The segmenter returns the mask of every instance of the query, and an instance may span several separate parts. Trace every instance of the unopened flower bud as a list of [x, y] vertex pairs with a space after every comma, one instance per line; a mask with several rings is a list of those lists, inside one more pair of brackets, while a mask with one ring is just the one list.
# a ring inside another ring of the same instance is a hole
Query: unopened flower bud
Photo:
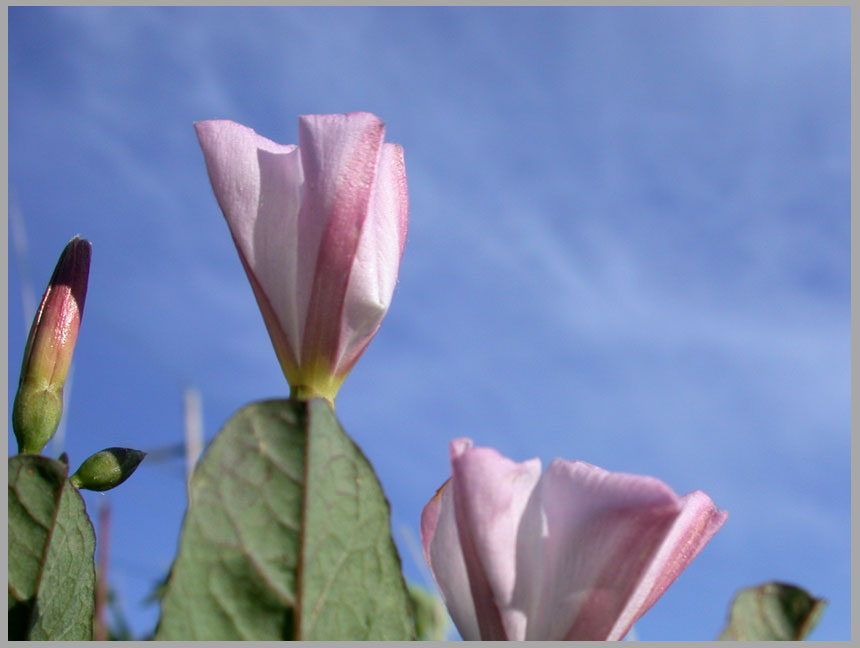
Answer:
[[86, 240], [75, 237], [67, 245], [61, 254], [33, 321], [25, 349], [18, 389], [14, 402], [12, 418], [13, 427], [20, 453], [39, 453], [55, 433], [62, 414], [62, 393], [78, 334], [86, 295], [92, 245]]
[[147, 453], [138, 450], [123, 448], [107, 448], [87, 458], [70, 478], [72, 485], [79, 489], [84, 489], [96, 491], [104, 491], [114, 488], [126, 480], [136, 469]]

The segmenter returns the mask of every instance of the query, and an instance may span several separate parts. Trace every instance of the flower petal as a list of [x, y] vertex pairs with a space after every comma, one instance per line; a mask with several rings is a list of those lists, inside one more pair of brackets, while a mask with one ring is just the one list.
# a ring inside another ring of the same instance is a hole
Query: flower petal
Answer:
[[397, 278], [399, 265], [405, 245], [408, 216], [408, 197], [402, 147], [394, 144], [384, 144], [373, 188], [369, 210], [361, 234], [348, 283], [335, 370], [336, 374], [345, 374], [350, 370], [379, 328], [391, 302]]
[[298, 365], [303, 314], [297, 302], [297, 295], [310, 292], [308, 287], [303, 292], [297, 284], [296, 230], [301, 197], [302, 173], [297, 146], [281, 145], [259, 135], [249, 128], [228, 120], [212, 120], [196, 123], [195, 127], [204, 156], [213, 190], [227, 222], [241, 259], [252, 285], [281, 364]]
[[635, 621], [645, 613], [689, 564], [728, 518], [727, 512], [716, 509], [710, 497], [701, 491], [696, 491], [679, 499], [680, 511], [645, 573], [631, 596], [609, 635], [610, 640], [623, 638]]
[[477, 640], [481, 639], [466, 568], [455, 521], [453, 501], [453, 485], [449, 479], [439, 490], [422, 511], [421, 522], [421, 532], [425, 561], [431, 570], [454, 622], [464, 640]]
[[310, 292], [300, 294], [300, 303], [306, 300], [307, 306], [301, 356], [302, 362], [326, 360], [329, 370], [334, 370], [349, 278], [362, 230], [368, 214], [384, 136], [384, 124], [371, 113], [350, 113], [343, 115], [305, 115], [299, 119], [299, 138], [305, 182], [298, 226], [298, 285], [301, 289], [310, 286]]
[[[472, 448], [461, 440], [451, 443], [454, 507], [457, 526], [482, 640], [521, 640], [525, 638], [526, 624], [526, 611], [517, 606], [514, 596], [517, 579], [518, 534], [534, 537], [539, 535], [540, 528], [535, 529], [532, 525], [540, 522], [539, 516], [524, 514], [532, 496], [533, 491], [540, 478], [541, 467], [538, 458], [517, 464], [491, 448]], [[524, 521], [529, 528], [521, 528]]]
[[654, 478], [609, 472], [584, 462], [555, 459], [547, 470], [539, 486], [546, 523], [546, 533], [543, 543], [540, 595], [532, 599], [527, 639], [605, 640], [608, 635], [678, 513], [678, 498], [666, 485]]

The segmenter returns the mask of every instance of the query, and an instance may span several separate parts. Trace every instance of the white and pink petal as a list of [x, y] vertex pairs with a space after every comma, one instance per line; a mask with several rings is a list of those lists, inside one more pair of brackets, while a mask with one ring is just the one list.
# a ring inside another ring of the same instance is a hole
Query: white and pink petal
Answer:
[[302, 174], [298, 148], [294, 145], [281, 145], [259, 135], [249, 128], [228, 120], [213, 120], [195, 123], [195, 127], [204, 156], [211, 184], [263, 313], [265, 322], [281, 362], [296, 365], [300, 362], [296, 352], [300, 343], [299, 315], [296, 299], [298, 292], [296, 266], [296, 229], [301, 197]]
[[370, 113], [350, 113], [343, 115], [310, 115], [300, 117], [299, 139], [305, 182], [298, 232], [300, 285], [311, 289], [300, 297], [306, 300], [305, 327], [301, 355], [303, 362], [322, 362], [333, 372], [339, 351], [348, 283], [358, 249], [360, 237], [370, 210], [372, 192], [379, 165], [384, 137], [384, 124]]

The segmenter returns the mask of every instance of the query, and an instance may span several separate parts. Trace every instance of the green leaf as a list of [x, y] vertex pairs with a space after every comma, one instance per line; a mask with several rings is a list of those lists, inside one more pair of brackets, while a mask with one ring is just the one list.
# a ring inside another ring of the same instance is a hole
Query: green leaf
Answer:
[[67, 465], [43, 456], [25, 454], [9, 458], [8, 524], [9, 640], [90, 640], [92, 636], [95, 576], [93, 556], [95, 541], [94, 532], [81, 497], [66, 479]]
[[413, 583], [409, 583], [408, 588], [414, 613], [417, 640], [425, 641], [444, 641], [446, 636], [448, 627], [448, 615], [445, 605], [439, 596]]
[[250, 404], [229, 420], [198, 465], [191, 482], [190, 503], [183, 525], [179, 552], [168, 579], [156, 640], [371, 640], [408, 640], [415, 637], [407, 591], [400, 570], [400, 560], [390, 535], [389, 506], [371, 466], [356, 445], [344, 434], [328, 404], [322, 398], [307, 402], [279, 400]]
[[759, 586], [743, 589], [735, 597], [730, 608], [728, 624], [718, 639], [743, 641], [802, 640], [808, 635], [817, 623], [826, 606], [826, 600], [816, 599], [801, 588], [791, 585], [773, 582]]

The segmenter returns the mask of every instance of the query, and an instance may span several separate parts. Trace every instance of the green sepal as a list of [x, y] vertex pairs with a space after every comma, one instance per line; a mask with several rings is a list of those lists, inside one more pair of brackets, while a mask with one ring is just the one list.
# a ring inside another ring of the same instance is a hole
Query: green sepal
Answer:
[[19, 387], [14, 400], [12, 414], [12, 424], [20, 454], [39, 454], [55, 434], [62, 416], [63, 406], [62, 386], [46, 386], [42, 380], [25, 380]]

